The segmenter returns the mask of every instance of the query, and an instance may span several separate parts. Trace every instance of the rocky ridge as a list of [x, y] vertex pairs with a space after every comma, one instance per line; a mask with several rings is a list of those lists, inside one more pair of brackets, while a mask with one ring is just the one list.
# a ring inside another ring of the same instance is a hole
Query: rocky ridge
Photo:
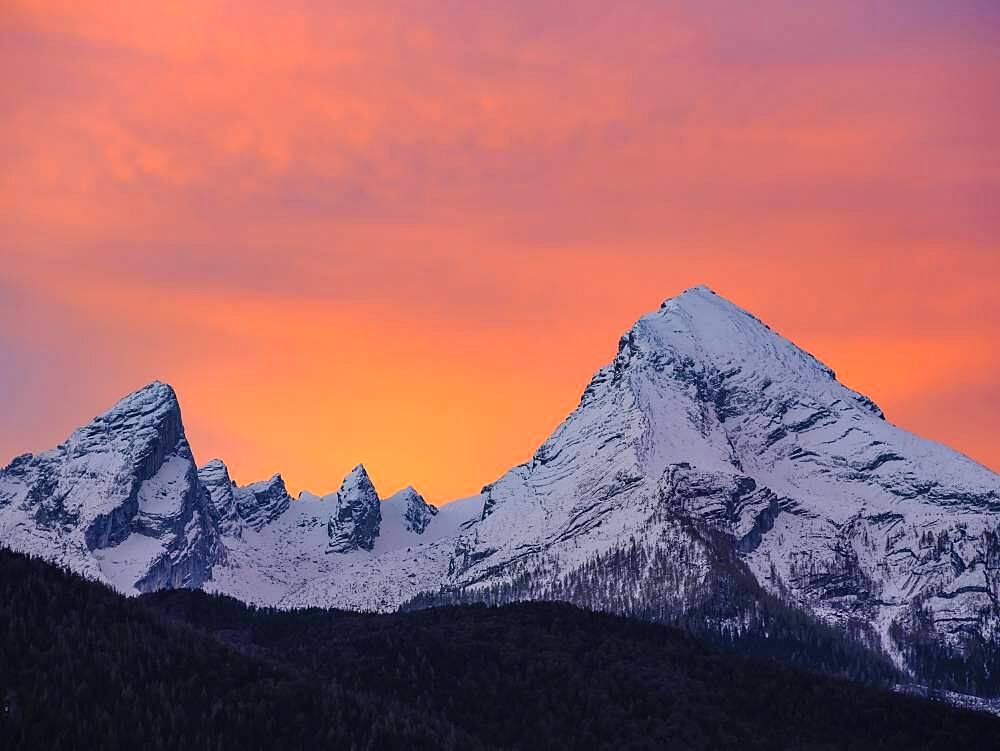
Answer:
[[625, 332], [613, 361], [594, 375], [575, 410], [531, 457], [470, 498], [435, 509], [410, 487], [382, 501], [363, 466], [355, 467], [336, 493], [289, 498], [280, 476], [240, 488], [218, 459], [196, 471], [172, 390], [157, 382], [130, 396], [49, 453], [18, 458], [0, 473], [0, 542], [42, 555], [129, 592], [176, 586], [204, 587], [263, 604], [392, 610], [411, 602], [566, 600], [595, 609], [666, 621], [695, 613], [719, 630], [749, 629], [767, 596], [862, 638], [911, 668], [939, 654], [971, 655], [974, 663], [996, 653], [1000, 628], [1000, 477], [961, 454], [895, 427], [870, 399], [844, 386], [826, 366], [738, 307], [701, 286], [670, 299]]

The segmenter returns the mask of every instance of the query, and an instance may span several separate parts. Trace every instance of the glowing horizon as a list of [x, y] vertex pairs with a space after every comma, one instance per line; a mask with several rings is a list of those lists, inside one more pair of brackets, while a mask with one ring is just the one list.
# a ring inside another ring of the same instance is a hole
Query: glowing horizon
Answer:
[[281, 473], [293, 491], [332, 492], [352, 466], [363, 461], [383, 497], [410, 483], [435, 504], [472, 494], [532, 452], [575, 406], [592, 373], [613, 357], [618, 337], [632, 322], [684, 288], [705, 283], [835, 369], [843, 383], [875, 399], [892, 422], [999, 470], [1000, 176], [1000, 5], [980, 1], [884, 3], [687, 3], [573, 4], [507, 2], [481, 7], [456, 2], [226, 3], [15, 2], [0, 8], [5, 116], [0, 125], [0, 407], [0, 464], [21, 452], [47, 449], [125, 394], [157, 378], [176, 387], [196, 459], [223, 458], [241, 484]]

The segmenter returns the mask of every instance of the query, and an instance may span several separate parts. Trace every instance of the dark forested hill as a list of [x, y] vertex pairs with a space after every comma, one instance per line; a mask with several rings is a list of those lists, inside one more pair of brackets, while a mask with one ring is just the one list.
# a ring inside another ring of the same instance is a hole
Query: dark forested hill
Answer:
[[456, 735], [451, 724], [426, 717], [385, 698], [344, 690], [339, 684], [301, 668], [241, 654], [204, 631], [165, 619], [141, 602], [42, 562], [0, 549], [0, 749], [176, 749], [365, 748], [426, 749], [475, 747], [474, 738]]
[[249, 608], [233, 600], [193, 591], [167, 591], [131, 600], [37, 560], [0, 550], [0, 735], [4, 748], [359, 748], [896, 749], [982, 747], [983, 739], [1000, 738], [1000, 720], [850, 682], [820, 677], [718, 651], [672, 628], [586, 612], [560, 603], [451, 607], [391, 615], [369, 615], [320, 610], [282, 612]]

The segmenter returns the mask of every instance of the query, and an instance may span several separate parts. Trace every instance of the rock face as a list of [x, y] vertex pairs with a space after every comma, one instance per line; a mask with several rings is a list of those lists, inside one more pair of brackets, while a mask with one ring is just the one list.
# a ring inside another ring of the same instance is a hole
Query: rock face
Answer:
[[344, 480], [341, 487], [331, 500], [333, 508], [328, 522], [329, 550], [336, 553], [346, 553], [361, 549], [371, 551], [380, 532], [381, 516], [380, 499], [363, 465], [358, 464]]
[[114, 407], [75, 432], [61, 445], [37, 456], [22, 455], [0, 472], [0, 538], [6, 546], [40, 555], [91, 576], [104, 579], [127, 591], [148, 591], [164, 587], [198, 586], [208, 579], [218, 552], [218, 535], [207, 508], [208, 498], [198, 476], [182, 425], [180, 409], [172, 388], [156, 381], [117, 403]]
[[[402, 516], [405, 529], [416, 534], [422, 534], [426, 529], [438, 512], [437, 508], [427, 503], [424, 499], [411, 485], [394, 496], [402, 508]], [[386, 503], [391, 502], [387, 498]]]
[[261, 604], [391, 610], [412, 601], [559, 599], [596, 609], [660, 620], [695, 615], [718, 630], [746, 628], [763, 594], [878, 644], [900, 665], [918, 671], [943, 650], [954, 669], [987, 674], [1000, 651], [1000, 476], [944, 446], [918, 438], [891, 424], [871, 400], [839, 383], [832, 370], [746, 312], [704, 288], [695, 288], [667, 301], [624, 334], [614, 360], [595, 374], [576, 408], [525, 464], [514, 467], [476, 496], [434, 509], [410, 487], [381, 502], [363, 465], [352, 470], [336, 493], [291, 501], [280, 478], [237, 488], [221, 461], [210, 462], [196, 473], [172, 390], [158, 383], [139, 391], [44, 455], [19, 457], [0, 473], [0, 542], [65, 564], [130, 591], [167, 586], [200, 586]]
[[244, 525], [239, 513], [236, 500], [237, 488], [236, 484], [230, 477], [227, 466], [221, 460], [213, 459], [198, 470], [198, 476], [208, 495], [208, 512], [221, 534], [241, 537]]
[[234, 492], [237, 515], [245, 527], [259, 530], [279, 517], [288, 510], [291, 500], [281, 475], [276, 473], [269, 480], [252, 483], [246, 486], [236, 488]]
[[247, 529], [259, 530], [279, 517], [287, 511], [292, 500], [279, 473], [274, 475], [269, 480], [256, 482], [245, 486], [239, 486], [230, 477], [227, 466], [220, 460], [216, 459], [209, 462], [198, 470], [199, 479], [207, 494], [209, 514], [221, 535], [239, 540]]

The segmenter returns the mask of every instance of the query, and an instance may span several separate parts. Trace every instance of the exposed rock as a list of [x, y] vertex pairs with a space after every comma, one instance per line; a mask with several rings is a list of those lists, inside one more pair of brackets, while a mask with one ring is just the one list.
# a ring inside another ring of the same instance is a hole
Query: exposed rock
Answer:
[[328, 525], [329, 551], [339, 553], [346, 553], [361, 549], [371, 551], [379, 534], [381, 519], [380, 501], [364, 467], [359, 464], [344, 480], [341, 487], [331, 500], [333, 505]]
[[256, 482], [235, 489], [235, 502], [237, 515], [247, 527], [258, 530], [280, 517], [289, 507], [291, 500], [281, 475], [276, 473], [268, 480]]
[[408, 486], [398, 494], [403, 511], [404, 528], [416, 534], [422, 534], [439, 511], [435, 506], [428, 504], [424, 499], [412, 486]]
[[238, 511], [236, 501], [237, 486], [230, 476], [225, 463], [218, 459], [213, 459], [198, 470], [198, 476], [208, 495], [208, 511], [214, 523], [222, 534], [241, 537], [243, 529], [243, 523]]

